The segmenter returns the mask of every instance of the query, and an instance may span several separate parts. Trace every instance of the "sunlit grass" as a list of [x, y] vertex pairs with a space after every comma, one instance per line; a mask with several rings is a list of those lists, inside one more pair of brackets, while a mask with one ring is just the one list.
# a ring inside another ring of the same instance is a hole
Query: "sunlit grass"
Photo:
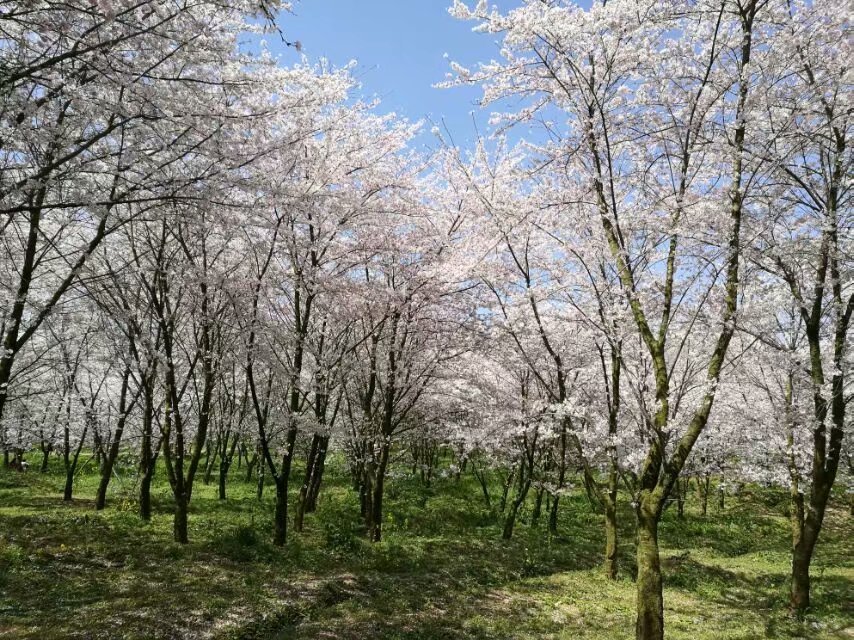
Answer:
[[[429, 489], [410, 477], [390, 479], [383, 542], [373, 545], [363, 540], [357, 501], [341, 465], [331, 465], [317, 513], [307, 517], [305, 532], [293, 533], [287, 549], [271, 545], [272, 489], [259, 504], [253, 483], [247, 483], [235, 468], [226, 503], [217, 500], [215, 483], [195, 486], [190, 523], [190, 545], [172, 543], [170, 492], [161, 473], [154, 488], [154, 518], [147, 524], [137, 518], [132, 469], [121, 469], [104, 512], [93, 511], [96, 476], [90, 472], [79, 476], [73, 504], [62, 503], [59, 468], [46, 475], [0, 471], [0, 638], [243, 638], [520, 639], [633, 638], [633, 529], [629, 505], [621, 505], [621, 577], [612, 583], [602, 577], [599, 566], [603, 544], [600, 519], [581, 492], [563, 500], [558, 536], [548, 535], [545, 519], [533, 527], [526, 510], [511, 542], [500, 541], [500, 526], [471, 480], [438, 479]], [[854, 528], [845, 510], [831, 510], [814, 563], [814, 607], [803, 623], [791, 620], [785, 610], [789, 541], [784, 499], [776, 492], [753, 490], [702, 517], [690, 501], [684, 521], [671, 508], [661, 526], [668, 638], [699, 639], [807, 638], [821, 640], [853, 638]]]

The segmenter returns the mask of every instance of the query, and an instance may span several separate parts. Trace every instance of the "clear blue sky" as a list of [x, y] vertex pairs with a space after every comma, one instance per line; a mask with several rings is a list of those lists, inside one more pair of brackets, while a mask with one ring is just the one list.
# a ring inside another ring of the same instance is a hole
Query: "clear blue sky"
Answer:
[[[458, 145], [468, 146], [474, 138], [474, 128], [470, 111], [475, 111], [481, 133], [486, 133], [487, 114], [475, 105], [481, 91], [475, 87], [436, 89], [431, 85], [444, 80], [451, 59], [473, 68], [477, 62], [499, 57], [496, 36], [471, 32], [474, 24], [453, 19], [446, 11], [452, 0], [301, 0], [294, 3], [294, 15], [283, 14], [279, 22], [288, 40], [300, 40], [304, 53], [312, 62], [325, 57], [335, 66], [343, 66], [353, 59], [358, 62], [354, 75], [362, 82], [362, 96], [381, 98], [381, 112], [394, 111], [413, 121], [429, 117], [438, 124], [443, 118]], [[273, 37], [267, 40], [281, 58], [284, 65], [299, 61], [299, 53], [276, 45]], [[502, 11], [521, 4], [520, 0], [492, 0]]]

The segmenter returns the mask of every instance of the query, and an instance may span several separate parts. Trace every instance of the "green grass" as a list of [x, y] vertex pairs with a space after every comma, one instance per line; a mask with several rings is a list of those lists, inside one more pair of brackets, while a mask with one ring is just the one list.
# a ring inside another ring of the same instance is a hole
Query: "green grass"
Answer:
[[[363, 540], [357, 500], [339, 463], [329, 467], [317, 513], [307, 516], [306, 529], [282, 549], [271, 546], [272, 489], [259, 504], [253, 483], [244, 483], [235, 469], [226, 503], [217, 500], [215, 483], [195, 486], [191, 510], [189, 546], [171, 542], [171, 495], [161, 471], [153, 490], [154, 518], [145, 524], [136, 516], [134, 473], [123, 467], [112, 487], [106, 511], [95, 513], [92, 500], [98, 479], [90, 469], [77, 479], [73, 504], [61, 502], [62, 474], [57, 466], [47, 475], [0, 470], [0, 638], [140, 638], [289, 639], [468, 640], [633, 638], [633, 524], [629, 505], [622, 505], [621, 579], [611, 582], [601, 577], [602, 524], [581, 493], [563, 500], [558, 536], [549, 537], [544, 523], [532, 527], [525, 512], [512, 541], [500, 541], [500, 525], [484, 506], [473, 480], [442, 479], [428, 489], [415, 479], [395, 477], [389, 480], [384, 542], [372, 545]], [[813, 608], [803, 622], [793, 621], [785, 612], [789, 541], [784, 495], [756, 489], [701, 518], [690, 499], [684, 521], [668, 510], [661, 528], [667, 633], [669, 639], [716, 640], [795, 638], [815, 640], [854, 638], [854, 525], [844, 509], [830, 509], [813, 565]]]

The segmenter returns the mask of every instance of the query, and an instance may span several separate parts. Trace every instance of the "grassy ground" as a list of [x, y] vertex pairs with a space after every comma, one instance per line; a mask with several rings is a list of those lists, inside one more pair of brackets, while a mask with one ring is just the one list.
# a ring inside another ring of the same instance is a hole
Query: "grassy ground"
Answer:
[[[302, 639], [453, 640], [616, 639], [633, 637], [632, 522], [628, 504], [622, 510], [621, 579], [610, 583], [599, 574], [603, 524], [580, 493], [564, 500], [558, 536], [550, 538], [544, 528], [521, 523], [512, 542], [500, 541], [500, 527], [485, 507], [472, 481], [439, 480], [429, 489], [413, 478], [395, 478], [389, 482], [384, 542], [371, 546], [360, 537], [357, 499], [333, 464], [316, 514], [307, 517], [305, 533], [293, 535], [286, 550], [269, 545], [272, 491], [258, 504], [253, 486], [233, 477], [227, 503], [217, 501], [215, 485], [198, 484], [193, 496], [189, 546], [171, 542], [170, 492], [161, 473], [153, 493], [156, 516], [146, 525], [136, 516], [135, 489], [130, 469], [120, 470], [121, 482], [114, 482], [106, 511], [94, 512], [95, 475], [80, 475], [71, 505], [61, 501], [62, 478], [58, 467], [46, 475], [0, 470], [0, 638], [127, 638]], [[714, 509], [703, 519], [690, 502], [684, 522], [668, 511], [661, 530], [668, 639], [725, 640], [767, 638], [854, 639], [854, 523], [844, 510], [830, 510], [813, 565], [815, 606], [803, 623], [792, 621], [784, 612], [789, 555], [784, 495], [759, 490], [731, 500], [723, 512]]]

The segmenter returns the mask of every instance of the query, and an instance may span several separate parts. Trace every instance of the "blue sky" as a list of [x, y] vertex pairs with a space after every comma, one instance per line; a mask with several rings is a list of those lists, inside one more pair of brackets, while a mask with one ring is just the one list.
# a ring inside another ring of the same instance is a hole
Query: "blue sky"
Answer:
[[[334, 66], [343, 66], [353, 59], [359, 63], [353, 74], [361, 81], [363, 96], [381, 98], [381, 112], [394, 111], [414, 121], [428, 117], [438, 123], [443, 119], [459, 145], [468, 146], [475, 136], [471, 112], [475, 111], [481, 133], [485, 133], [488, 115], [475, 105], [481, 91], [475, 87], [436, 89], [431, 85], [444, 80], [451, 59], [473, 68], [476, 62], [498, 57], [498, 45], [495, 35], [472, 33], [474, 24], [453, 19], [446, 11], [452, 0], [300, 0], [294, 4], [294, 15], [283, 14], [279, 22], [288, 40], [300, 40], [304, 53], [311, 61], [326, 57]], [[276, 46], [274, 37], [269, 41], [286, 65], [299, 60], [299, 54], [292, 49]], [[519, 0], [492, 0], [503, 11], [520, 4]]]

